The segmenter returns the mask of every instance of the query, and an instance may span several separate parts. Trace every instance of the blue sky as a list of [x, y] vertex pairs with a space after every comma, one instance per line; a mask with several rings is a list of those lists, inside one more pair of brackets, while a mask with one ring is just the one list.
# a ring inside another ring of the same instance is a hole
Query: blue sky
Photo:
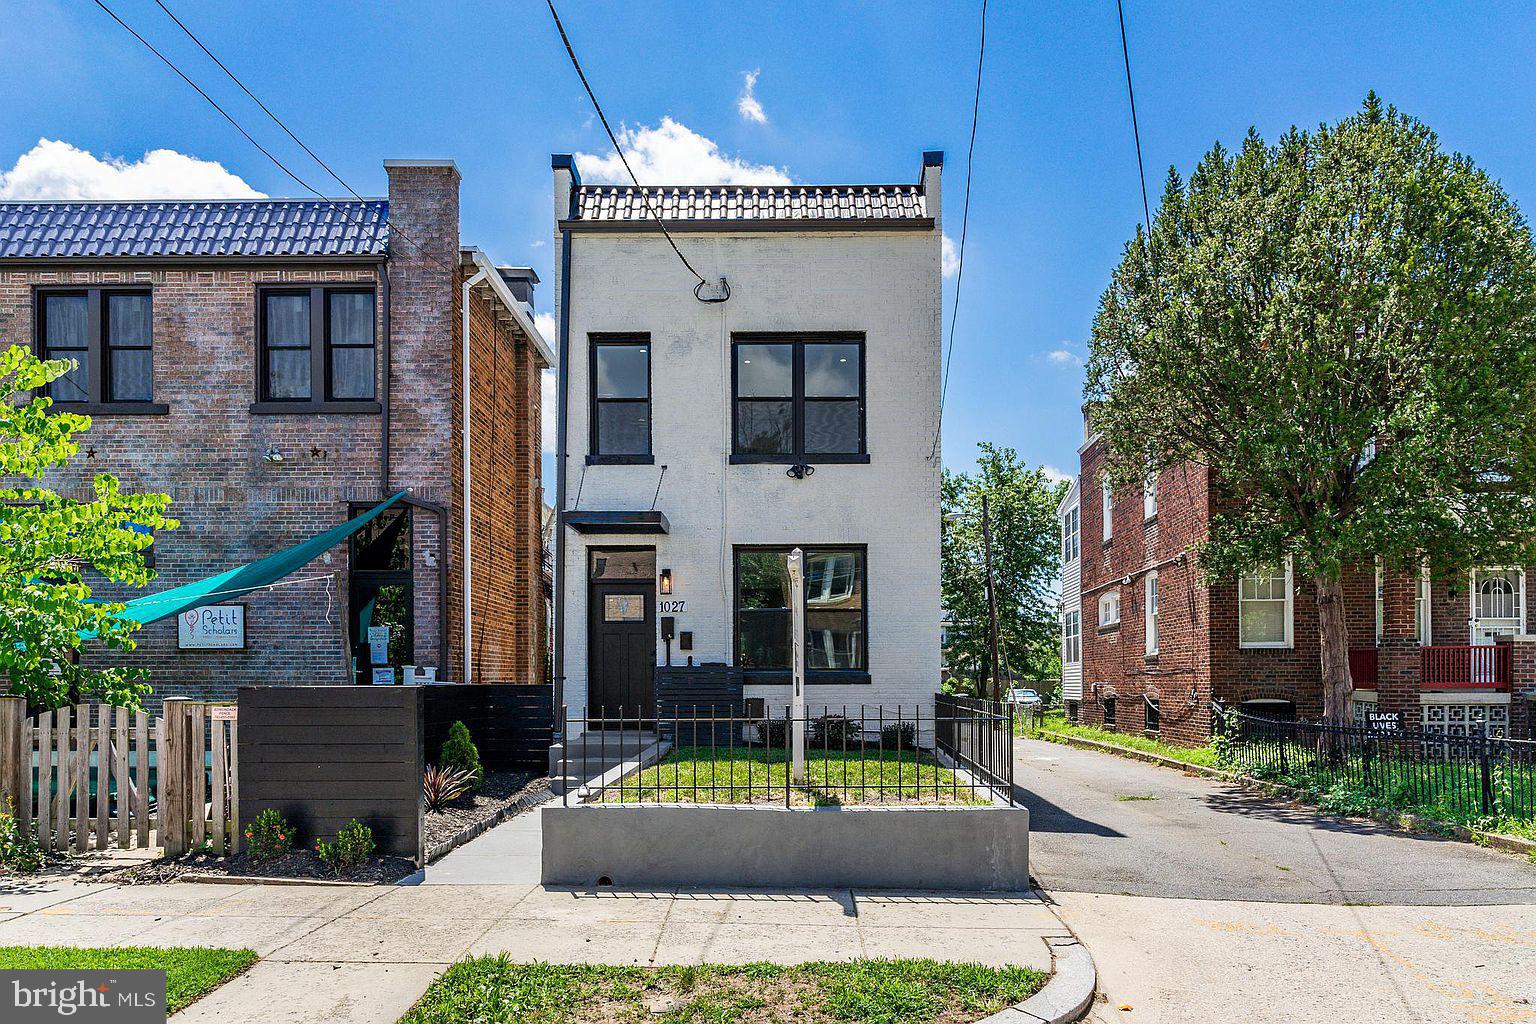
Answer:
[[[962, 304], [945, 423], [945, 464], [965, 467], [980, 439], [1015, 446], [1026, 460], [1072, 471], [1080, 432], [1081, 367], [1096, 301], [1141, 212], [1114, 3], [992, 4]], [[658, 167], [744, 175], [780, 173], [799, 181], [914, 181], [922, 149], [947, 150], [946, 231], [957, 240], [974, 72], [978, 3], [595, 3], [566, 0], [561, 13], [611, 119], [631, 127]], [[382, 194], [384, 158], [451, 156], [463, 170], [463, 237], [500, 261], [529, 263], [551, 278], [549, 153], [611, 151], [563, 54], [543, 3], [531, 0], [440, 3], [298, 3], [165, 0], [247, 83], [362, 194]], [[1370, 89], [1436, 128], [1446, 146], [1472, 154], [1529, 211], [1536, 208], [1536, 23], [1525, 4], [1347, 3], [1232, 4], [1125, 1], [1152, 202], [1170, 163], [1187, 172], [1214, 140], [1235, 144], [1251, 124], [1266, 135], [1347, 115]], [[88, 0], [10, 0], [0, 31], [0, 175], [44, 138], [130, 162], [157, 148], [217, 162], [252, 188], [273, 195], [305, 194]], [[315, 184], [325, 180], [148, 0], [106, 0]], [[762, 119], [741, 104], [748, 71]], [[155, 164], [137, 174], [180, 173]]]

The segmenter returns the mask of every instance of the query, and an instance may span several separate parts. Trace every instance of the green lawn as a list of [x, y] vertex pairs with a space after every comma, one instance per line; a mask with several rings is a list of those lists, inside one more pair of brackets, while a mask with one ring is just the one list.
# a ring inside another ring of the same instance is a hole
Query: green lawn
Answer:
[[1046, 981], [1044, 973], [1020, 967], [998, 969], [926, 960], [873, 960], [781, 966], [769, 964], [649, 968], [582, 965], [515, 964], [502, 957], [478, 957], [455, 964], [433, 984], [398, 1024], [463, 1024], [512, 1020], [522, 1024], [926, 1024], [961, 1024], [975, 1021], [1033, 995]]
[[109, 948], [26, 947], [0, 947], [0, 970], [115, 970], [146, 969], [167, 971], [168, 1012], [175, 1013], [247, 969], [259, 959], [253, 951], [198, 947], [180, 948], [133, 947]]
[[[1045, 733], [1054, 733], [1127, 747], [1205, 767], [1218, 767], [1216, 751], [1213, 746], [1189, 747], [1164, 742], [1160, 740], [1140, 735], [1110, 731], [1090, 726], [1069, 724], [1061, 712], [1047, 712], [1039, 727]], [[1051, 739], [1048, 734], [1040, 738]]]
[[[822, 805], [890, 803], [990, 803], [985, 792], [971, 794], [968, 785], [926, 753], [870, 749], [863, 752], [813, 749], [806, 750], [806, 786], [792, 791], [791, 803]], [[606, 802], [784, 803], [789, 775], [786, 751], [776, 748], [737, 748], [716, 750], [706, 747], [678, 747], [657, 763], [613, 787], [604, 797]]]

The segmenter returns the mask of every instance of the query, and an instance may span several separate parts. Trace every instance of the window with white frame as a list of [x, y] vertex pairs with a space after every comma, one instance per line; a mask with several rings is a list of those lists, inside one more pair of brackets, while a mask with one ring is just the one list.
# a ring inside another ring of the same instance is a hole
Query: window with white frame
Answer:
[[1113, 495], [1112, 486], [1107, 476], [1101, 480], [1101, 502], [1103, 531], [1103, 540], [1108, 541], [1113, 537]]
[[1143, 486], [1144, 496], [1144, 520], [1151, 520], [1157, 516], [1158, 487], [1157, 474], [1154, 470], [1145, 481]]
[[1062, 658], [1064, 664], [1075, 665], [1081, 660], [1081, 635], [1080, 612], [1075, 610], [1064, 613], [1062, 621]]
[[1415, 604], [1415, 632], [1420, 646], [1431, 646], [1432, 640], [1431, 576], [1428, 565], [1422, 568], [1417, 590]]
[[1105, 592], [1100, 596], [1098, 604], [1098, 622], [1100, 630], [1116, 627], [1120, 624], [1120, 592], [1116, 589]]
[[1375, 635], [1378, 645], [1384, 637], [1385, 603], [1385, 576], [1384, 567], [1381, 559], [1378, 555], [1375, 562]]
[[1159, 648], [1159, 581], [1157, 572], [1148, 573], [1145, 582], [1145, 650], [1148, 655], [1157, 655]]
[[1062, 526], [1062, 557], [1064, 564], [1078, 559], [1080, 537], [1079, 510], [1078, 506], [1072, 506], [1063, 517]]
[[1293, 618], [1293, 584], [1291, 567], [1289, 563], [1281, 570], [1262, 569], [1239, 578], [1239, 643], [1243, 648], [1287, 648], [1292, 646]]

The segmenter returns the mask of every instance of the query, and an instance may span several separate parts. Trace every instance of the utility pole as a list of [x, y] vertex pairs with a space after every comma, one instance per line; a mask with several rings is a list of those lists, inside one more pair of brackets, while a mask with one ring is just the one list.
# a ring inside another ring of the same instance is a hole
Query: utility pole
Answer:
[[994, 584], [990, 532], [989, 505], [987, 496], [984, 491], [982, 495], [982, 525], [989, 623], [990, 670], [994, 700], [1001, 702], [1002, 694], [1000, 674], [998, 628], [996, 598]]

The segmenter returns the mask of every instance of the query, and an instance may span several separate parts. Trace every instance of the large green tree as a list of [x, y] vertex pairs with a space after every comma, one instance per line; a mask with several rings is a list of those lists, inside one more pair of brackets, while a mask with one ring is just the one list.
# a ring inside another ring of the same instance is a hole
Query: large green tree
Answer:
[[154, 531], [174, 528], [178, 523], [165, 514], [171, 500], [165, 494], [124, 494], [114, 476], [96, 475], [88, 498], [65, 498], [42, 484], [46, 473], [65, 466], [80, 448], [73, 435], [90, 428], [89, 417], [50, 410], [51, 400], [34, 393], [72, 368], [69, 360], [41, 361], [20, 345], [0, 353], [0, 664], [11, 693], [50, 708], [88, 697], [137, 708], [148, 690], [142, 669], [125, 666], [94, 668], [78, 663], [83, 634], [109, 648], [132, 651], [138, 623], [117, 616], [123, 604], [93, 599], [88, 575], [117, 585], [142, 586], [155, 577], [143, 558]]
[[1004, 669], [1041, 679], [1059, 667], [1059, 634], [1054, 587], [1060, 570], [1060, 541], [1056, 510], [1066, 485], [1049, 481], [1043, 469], [1023, 466], [1014, 450], [982, 442], [974, 473], [943, 473], [942, 592], [948, 623], [945, 659], [948, 666], [989, 685], [989, 624], [981, 513], [982, 495], [987, 496], [998, 619], [999, 658]]
[[1463, 156], [1444, 152], [1432, 130], [1370, 95], [1358, 114], [1309, 132], [1293, 128], [1271, 146], [1251, 131], [1237, 154], [1215, 145], [1185, 184], [1171, 172], [1154, 225], [1127, 245], [1095, 319], [1086, 390], [1095, 427], [1106, 438], [1111, 476], [1130, 483], [1153, 469], [1187, 460], [1210, 468], [1219, 500], [1200, 558], [1208, 578], [1220, 578], [1291, 559], [1296, 574], [1313, 580], [1319, 615], [1325, 716], [1348, 716], [1348, 642], [1340, 576], [1381, 556], [1389, 571], [1416, 572], [1421, 559], [1443, 573], [1494, 559], [1521, 565], [1536, 531], [1536, 405], [1536, 257], [1528, 225], [1495, 180]]

